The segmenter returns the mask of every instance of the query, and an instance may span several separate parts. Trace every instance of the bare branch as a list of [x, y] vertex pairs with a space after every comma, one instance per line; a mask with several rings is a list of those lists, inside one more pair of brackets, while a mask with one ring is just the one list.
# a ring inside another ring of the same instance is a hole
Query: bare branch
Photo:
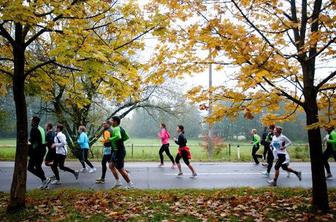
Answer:
[[324, 79], [316, 86], [317, 90], [318, 90], [331, 79], [336, 76], [336, 71], [333, 72], [328, 75], [330, 76], [328, 76]]

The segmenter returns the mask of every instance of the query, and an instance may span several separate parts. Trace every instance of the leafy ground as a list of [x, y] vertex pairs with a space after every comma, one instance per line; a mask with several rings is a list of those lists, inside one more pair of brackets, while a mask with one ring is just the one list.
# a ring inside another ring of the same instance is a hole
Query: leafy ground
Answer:
[[0, 193], [0, 215], [1, 221], [183, 221], [287, 221], [336, 221], [336, 190], [329, 190], [329, 196], [331, 209], [331, 213], [325, 214], [320, 212], [314, 213], [310, 210], [311, 195], [310, 190], [298, 189], [278, 188], [274, 189], [270, 188], [255, 189], [249, 188], [240, 188], [238, 189], [206, 190], [165, 190], [157, 191], [132, 190], [92, 191], [66, 190], [41, 191], [37, 190], [28, 193], [27, 198], [27, 207], [26, 211], [12, 215], [6, 215], [5, 210], [8, 194], [4, 193]]
[[[126, 143], [127, 155], [126, 157], [127, 161], [158, 161], [158, 153], [160, 145], [158, 139], [145, 139], [133, 138]], [[251, 161], [251, 144], [244, 142], [232, 142], [226, 141], [224, 145], [217, 148], [214, 153], [212, 161]], [[209, 161], [206, 150], [202, 145], [203, 141], [190, 139], [188, 142], [192, 152], [192, 157], [193, 161]], [[15, 155], [15, 140], [8, 139], [6, 140], [0, 140], [0, 160], [13, 160]], [[309, 161], [308, 147], [300, 145], [293, 145], [289, 150], [292, 161]], [[102, 146], [97, 142], [92, 149], [94, 154], [94, 160], [100, 161], [101, 159]], [[170, 150], [173, 156], [175, 156], [177, 151], [177, 147], [175, 144], [171, 144]], [[238, 145], [240, 152], [240, 159], [238, 159]], [[263, 149], [262, 147], [259, 151], [260, 155]], [[7, 145], [11, 145], [13, 147], [5, 146]], [[132, 150], [132, 143], [133, 145], [133, 153]]]

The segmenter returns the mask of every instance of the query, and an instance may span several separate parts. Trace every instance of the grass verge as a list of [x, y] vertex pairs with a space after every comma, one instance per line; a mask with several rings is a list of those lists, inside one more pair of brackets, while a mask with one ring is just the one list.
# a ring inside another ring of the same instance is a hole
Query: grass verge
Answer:
[[69, 189], [45, 191], [35, 190], [27, 193], [27, 207], [25, 211], [11, 215], [5, 214], [6, 202], [8, 198], [8, 193], [0, 193], [0, 215], [1, 221], [164, 221], [261, 221], [336, 221], [336, 189], [329, 190], [330, 213], [326, 214], [319, 212], [312, 213], [310, 208], [311, 190], [286, 188], [262, 188], [258, 189], [246, 188], [238, 188], [236, 189], [204, 190], [124, 190], [98, 191], [85, 191]]

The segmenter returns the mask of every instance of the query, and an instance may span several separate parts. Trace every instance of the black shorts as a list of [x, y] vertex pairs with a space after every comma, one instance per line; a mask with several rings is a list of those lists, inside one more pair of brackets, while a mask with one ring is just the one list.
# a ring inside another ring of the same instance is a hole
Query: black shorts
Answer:
[[48, 148], [48, 150], [47, 154], [45, 158], [45, 162], [51, 162], [55, 160], [56, 154], [56, 149]]
[[122, 150], [113, 151], [111, 157], [111, 161], [115, 166], [117, 169], [121, 169], [124, 168], [124, 161], [126, 154], [126, 150], [124, 149], [120, 149]]
[[279, 170], [281, 166], [282, 168], [284, 164], [285, 165], [286, 165], [285, 168], [289, 167], [288, 166], [288, 164], [285, 164], [284, 163], [286, 160], [286, 154], [279, 154], [277, 155], [278, 157], [277, 161], [275, 165], [275, 170]]

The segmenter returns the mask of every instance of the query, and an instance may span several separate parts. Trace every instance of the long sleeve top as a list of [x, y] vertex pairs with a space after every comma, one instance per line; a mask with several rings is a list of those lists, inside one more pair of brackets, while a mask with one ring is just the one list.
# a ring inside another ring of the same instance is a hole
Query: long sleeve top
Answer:
[[260, 136], [257, 134], [253, 134], [252, 141], [253, 146], [258, 145], [260, 145]]
[[181, 148], [185, 147], [187, 143], [187, 139], [185, 137], [183, 133], [180, 133], [176, 142], [175, 140], [175, 143], [180, 146], [178, 147]]
[[31, 128], [29, 141], [31, 144], [33, 149], [40, 149], [45, 148], [46, 140], [46, 136], [45, 132], [43, 128], [39, 126], [36, 126]]
[[168, 131], [167, 130], [163, 128], [158, 135], [160, 137], [162, 145], [163, 144], [168, 144], [169, 142], [170, 135]]
[[54, 143], [56, 147], [56, 154], [67, 155], [67, 144], [66, 137], [62, 132], [58, 132], [54, 139]]
[[[276, 150], [277, 154], [287, 154], [287, 149], [292, 143], [286, 136], [281, 134], [282, 135], [277, 136], [273, 136], [272, 143], [271, 141], [271, 146]], [[283, 147], [284, 147], [284, 149], [280, 149]]]
[[327, 143], [331, 144], [332, 147], [335, 152], [336, 150], [336, 131], [334, 130], [332, 131], [331, 132], [327, 141]]
[[82, 149], [89, 149], [89, 140], [87, 134], [85, 132], [81, 132], [81, 134], [80, 134], [78, 139], [77, 142], [81, 148]]
[[109, 140], [110, 140], [112, 147], [114, 151], [125, 149], [124, 142], [125, 141], [129, 138], [124, 129], [123, 129], [119, 126], [117, 126], [113, 128], [112, 134]]

